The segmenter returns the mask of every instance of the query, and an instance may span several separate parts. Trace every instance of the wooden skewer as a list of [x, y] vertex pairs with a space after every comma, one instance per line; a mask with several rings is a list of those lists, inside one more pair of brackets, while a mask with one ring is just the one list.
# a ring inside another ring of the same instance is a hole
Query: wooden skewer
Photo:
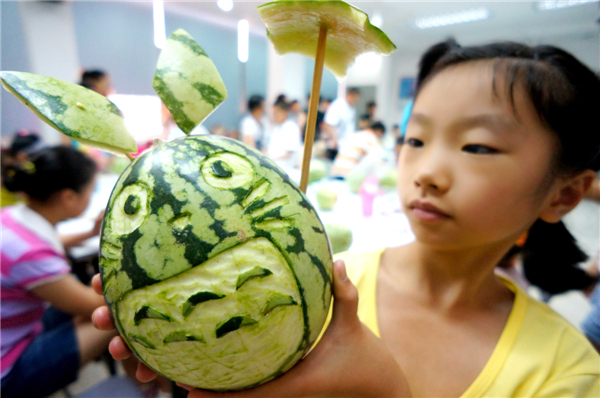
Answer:
[[326, 46], [327, 32], [328, 28], [322, 24], [319, 34], [311, 92], [305, 134], [305, 139], [300, 188], [305, 194], [307, 189], [309, 174], [309, 170], [317, 118], [317, 114], [319, 103], [320, 92], [325, 54]]
[[125, 155], [130, 161], [134, 161], [135, 159], [131, 154], [127, 153], [125, 153]]

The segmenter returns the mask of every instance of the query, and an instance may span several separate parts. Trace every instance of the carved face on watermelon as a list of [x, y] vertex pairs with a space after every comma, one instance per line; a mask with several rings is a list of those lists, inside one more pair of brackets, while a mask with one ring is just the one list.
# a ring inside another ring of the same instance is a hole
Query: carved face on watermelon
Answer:
[[101, 268], [104, 292], [120, 332], [138, 357], [153, 369], [174, 380], [201, 388], [217, 390], [241, 389], [265, 382], [288, 370], [304, 355], [317, 338], [325, 321], [331, 300], [332, 258], [323, 226], [306, 198], [275, 164], [247, 146], [225, 138], [193, 136], [160, 145], [135, 160], [121, 176], [112, 193], [105, 217], [101, 243]]

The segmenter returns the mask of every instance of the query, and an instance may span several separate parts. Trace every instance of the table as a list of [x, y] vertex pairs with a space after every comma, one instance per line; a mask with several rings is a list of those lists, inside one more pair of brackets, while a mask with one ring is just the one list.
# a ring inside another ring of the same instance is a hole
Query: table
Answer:
[[[324, 179], [310, 184], [307, 189], [307, 196], [316, 209], [319, 216], [324, 224], [338, 224], [346, 226], [352, 231], [353, 240], [348, 252], [356, 253], [373, 251], [388, 247], [397, 247], [410, 243], [415, 239], [406, 216], [400, 209], [399, 197], [396, 191], [383, 193], [375, 198], [373, 206], [373, 213], [371, 217], [364, 217], [362, 213], [362, 200], [359, 195], [351, 192], [344, 181]], [[337, 193], [339, 198], [331, 211], [319, 210], [316, 198], [317, 192], [325, 187]]]

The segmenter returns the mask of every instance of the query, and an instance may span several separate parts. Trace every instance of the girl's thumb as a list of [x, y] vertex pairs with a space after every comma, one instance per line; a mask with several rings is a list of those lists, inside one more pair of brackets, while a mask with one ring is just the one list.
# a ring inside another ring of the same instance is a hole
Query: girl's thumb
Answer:
[[332, 324], [340, 323], [347, 324], [359, 324], [357, 313], [358, 305], [358, 292], [356, 288], [347, 276], [345, 264], [342, 260], [339, 260], [334, 263], [333, 271], [334, 275], [333, 292], [334, 298], [333, 307]]

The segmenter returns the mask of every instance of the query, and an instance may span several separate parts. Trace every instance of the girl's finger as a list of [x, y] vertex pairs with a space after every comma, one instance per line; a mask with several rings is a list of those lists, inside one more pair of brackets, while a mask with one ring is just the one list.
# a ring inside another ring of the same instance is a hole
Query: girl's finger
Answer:
[[115, 336], [111, 341], [109, 345], [109, 351], [115, 360], [121, 360], [129, 358], [131, 356], [131, 352], [124, 342], [120, 336]]
[[103, 294], [102, 289], [100, 274], [96, 274], [92, 279], [92, 286], [95, 291], [97, 294], [101, 295]]
[[188, 391], [190, 391], [194, 389], [194, 387], [190, 386], [189, 385], [177, 382], [176, 381], [176, 385]]
[[334, 299], [333, 306], [332, 324], [341, 322], [345, 324], [350, 323], [356, 325], [360, 325], [357, 314], [358, 304], [358, 292], [356, 288], [347, 276], [345, 264], [342, 260], [339, 260], [334, 263], [334, 276], [333, 291]]
[[140, 382], [149, 382], [153, 380], [157, 377], [157, 374], [146, 366], [144, 363], [140, 362], [137, 369], [136, 374], [136, 376]]
[[110, 315], [109, 309], [105, 306], [100, 306], [102, 307], [97, 308], [92, 315], [92, 322], [94, 326], [98, 329], [103, 330], [112, 330], [116, 328]]

